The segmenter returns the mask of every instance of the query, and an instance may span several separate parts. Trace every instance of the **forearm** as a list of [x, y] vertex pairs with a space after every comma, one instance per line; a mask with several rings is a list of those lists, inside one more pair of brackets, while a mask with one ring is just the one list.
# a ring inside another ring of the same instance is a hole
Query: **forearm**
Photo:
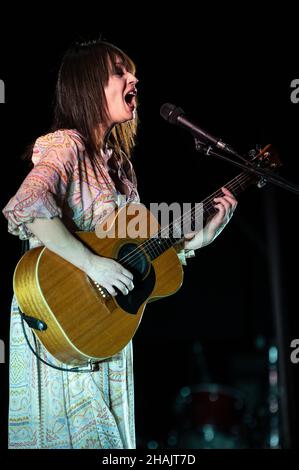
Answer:
[[27, 223], [26, 225], [31, 232], [50, 250], [62, 257], [80, 269], [86, 272], [89, 270], [92, 256], [93, 256], [92, 252], [70, 233], [63, 223], [57, 216], [52, 219], [37, 218], [31, 223]]
[[115, 260], [94, 254], [70, 233], [58, 217], [51, 219], [37, 218], [31, 223], [27, 223], [28, 228], [47, 248], [68, 261], [85, 272], [88, 276], [107, 290], [112, 296], [116, 295], [120, 290], [125, 296], [134, 288], [133, 275], [125, 268]]

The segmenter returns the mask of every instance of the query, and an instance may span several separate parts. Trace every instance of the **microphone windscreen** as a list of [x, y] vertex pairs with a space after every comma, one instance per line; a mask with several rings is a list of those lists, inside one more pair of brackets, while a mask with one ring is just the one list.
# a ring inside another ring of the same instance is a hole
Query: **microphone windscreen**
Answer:
[[181, 108], [179, 108], [172, 104], [168, 103], [164, 103], [161, 107], [160, 110], [160, 114], [164, 119], [172, 124], [176, 124], [178, 116], [179, 116], [185, 113], [184, 112]]

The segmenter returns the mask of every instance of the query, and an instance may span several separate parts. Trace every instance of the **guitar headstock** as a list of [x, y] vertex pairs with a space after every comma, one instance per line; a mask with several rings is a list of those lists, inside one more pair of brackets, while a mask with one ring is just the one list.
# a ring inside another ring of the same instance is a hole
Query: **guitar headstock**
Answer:
[[278, 152], [277, 151], [273, 146], [272, 144], [267, 145], [261, 149], [261, 147], [259, 146], [249, 152], [250, 160], [259, 166], [263, 167], [267, 167], [272, 170], [274, 170], [280, 166], [282, 165], [278, 156]]
[[[263, 168], [267, 168], [274, 171], [282, 165], [282, 164], [279, 158], [277, 150], [273, 146], [271, 143], [262, 148], [259, 146], [249, 152], [250, 160], [251, 162], [255, 163], [258, 167]], [[258, 180], [258, 187], [263, 187], [266, 183], [265, 178], [261, 177]]]

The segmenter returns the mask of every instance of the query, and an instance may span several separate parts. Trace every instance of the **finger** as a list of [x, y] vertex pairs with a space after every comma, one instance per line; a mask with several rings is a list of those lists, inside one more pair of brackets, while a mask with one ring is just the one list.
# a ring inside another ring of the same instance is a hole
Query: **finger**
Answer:
[[122, 274], [119, 274], [119, 280], [126, 286], [128, 290], [132, 290], [134, 287], [134, 285], [132, 279], [130, 279], [126, 276]]
[[190, 233], [192, 232], [185, 234], [184, 233], [184, 237], [186, 240], [190, 240], [194, 238], [196, 234], [196, 232]]
[[121, 273], [122, 274], [131, 280], [133, 280], [133, 276], [134, 277], [132, 273], [125, 268], [123, 267], [122, 266]]
[[226, 212], [228, 212], [230, 208], [230, 203], [224, 198], [226, 197], [221, 197], [219, 198], [215, 198], [214, 201], [218, 202], [224, 207]]
[[224, 199], [229, 202], [229, 204], [233, 207], [235, 207], [237, 204], [237, 202], [235, 198], [231, 196], [227, 195], [228, 196], [223, 196], [223, 200]]
[[117, 294], [116, 290], [112, 287], [114, 286], [109, 286], [111, 285], [105, 287], [105, 288], [108, 292], [110, 295], [114, 296], [118, 295]]
[[214, 206], [217, 210], [218, 211], [211, 220], [212, 224], [212, 226], [214, 226], [228, 223], [232, 214], [222, 203], [219, 203]]
[[225, 206], [226, 212], [230, 217], [233, 213], [237, 205], [237, 201], [229, 196], [224, 196], [220, 198], [214, 198], [216, 199]]
[[225, 208], [221, 203], [219, 203], [214, 205], [215, 209], [217, 209], [218, 212], [217, 213], [212, 219], [214, 219], [214, 217], [217, 221], [220, 220], [224, 219], [226, 213]]
[[230, 196], [234, 198], [234, 197], [233, 193], [226, 188], [227, 187], [222, 187], [221, 189], [224, 194]]
[[113, 285], [118, 289], [125, 295], [127, 295], [129, 292], [129, 290], [124, 283], [123, 283], [119, 280], [115, 280], [117, 281], [114, 281]]
[[238, 203], [238, 202], [235, 197], [233, 193], [228, 190], [227, 188], [223, 187], [221, 189], [225, 195], [224, 197], [228, 197], [231, 201], [233, 204], [235, 208]]
[[120, 273], [124, 275], [130, 279], [133, 279], [133, 274], [128, 270], [124, 267], [118, 262], [114, 260], [115, 266], [117, 273]]

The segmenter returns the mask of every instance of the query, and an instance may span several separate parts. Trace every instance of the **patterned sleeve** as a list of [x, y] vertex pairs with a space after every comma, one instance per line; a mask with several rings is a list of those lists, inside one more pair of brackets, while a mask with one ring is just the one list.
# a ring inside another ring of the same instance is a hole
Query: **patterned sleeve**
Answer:
[[31, 222], [36, 218], [52, 218], [56, 216], [61, 217], [62, 213], [61, 207], [66, 193], [69, 178], [72, 173], [74, 159], [76, 152], [76, 146], [70, 136], [62, 131], [58, 131], [41, 137], [35, 143], [32, 158], [34, 166], [23, 182], [16, 194], [10, 200], [3, 210], [3, 214], [8, 220], [8, 231], [22, 239], [30, 238], [32, 234], [26, 226], [26, 222]]

